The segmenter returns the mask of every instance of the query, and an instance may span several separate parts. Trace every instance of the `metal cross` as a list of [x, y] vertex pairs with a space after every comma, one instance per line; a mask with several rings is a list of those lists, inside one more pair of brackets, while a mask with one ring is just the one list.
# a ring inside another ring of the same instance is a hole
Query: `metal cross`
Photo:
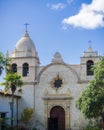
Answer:
[[90, 41], [89, 39], [88, 43], [92, 43], [91, 39]]
[[24, 24], [25, 26], [26, 32], [27, 30], [27, 26], [30, 24], [26, 23]]

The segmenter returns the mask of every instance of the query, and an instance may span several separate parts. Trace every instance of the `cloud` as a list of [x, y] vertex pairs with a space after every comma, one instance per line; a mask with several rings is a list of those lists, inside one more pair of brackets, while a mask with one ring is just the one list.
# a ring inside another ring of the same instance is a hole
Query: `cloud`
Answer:
[[56, 4], [49, 3], [48, 2], [47, 7], [51, 9], [51, 10], [55, 10], [55, 11], [59, 10], [63, 10], [64, 9], [74, 1], [75, 0], [66, 0], [66, 2], [62, 3], [54, 3]]
[[63, 10], [67, 5], [63, 3], [59, 3], [55, 4], [47, 4], [47, 8], [48, 7], [53, 10]]
[[95, 29], [99, 27], [104, 27], [104, 0], [93, 0], [91, 4], [82, 4], [81, 8], [78, 14], [75, 15], [67, 18], [64, 18], [62, 22], [63, 26], [64, 26], [68, 27], [66, 26], [71, 25], [75, 27], [81, 27], [85, 29]]

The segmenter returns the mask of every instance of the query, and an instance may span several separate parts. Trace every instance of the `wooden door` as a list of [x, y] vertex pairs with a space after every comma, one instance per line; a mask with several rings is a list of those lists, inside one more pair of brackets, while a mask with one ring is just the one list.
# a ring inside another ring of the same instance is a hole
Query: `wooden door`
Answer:
[[56, 106], [52, 108], [50, 112], [50, 117], [49, 121], [50, 119], [49, 123], [48, 130], [53, 130], [52, 128], [54, 127], [54, 130], [61, 130], [65, 130], [65, 112], [63, 108], [59, 106]]
[[48, 118], [48, 130], [58, 130], [58, 119], [56, 118]]

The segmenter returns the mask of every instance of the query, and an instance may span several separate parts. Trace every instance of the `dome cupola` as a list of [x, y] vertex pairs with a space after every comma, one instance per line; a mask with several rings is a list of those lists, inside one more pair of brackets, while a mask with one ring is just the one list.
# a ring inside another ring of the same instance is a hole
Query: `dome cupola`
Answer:
[[26, 29], [23, 35], [21, 39], [20, 37], [20, 41], [19, 39], [17, 43], [16, 42], [16, 47], [14, 51], [12, 53], [12, 57], [33, 57], [37, 55], [36, 49], [34, 44], [29, 35], [27, 30]]

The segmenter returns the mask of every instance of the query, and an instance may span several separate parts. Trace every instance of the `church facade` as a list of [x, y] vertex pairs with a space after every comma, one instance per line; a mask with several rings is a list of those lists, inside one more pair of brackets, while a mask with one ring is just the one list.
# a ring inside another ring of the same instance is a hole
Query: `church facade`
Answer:
[[83, 90], [87, 87], [88, 83], [93, 77], [93, 73], [90, 69], [92, 65], [96, 64], [99, 59], [99, 57], [96, 51], [93, 51], [91, 47], [89, 47], [87, 51], [83, 52], [83, 56], [80, 59], [80, 64], [77, 64], [73, 65], [65, 63], [62, 58], [60, 53], [56, 52], [53, 58], [51, 63], [45, 66], [41, 66], [39, 61], [39, 57], [36, 48], [27, 31], [27, 29], [24, 34], [17, 43], [15, 48], [12, 53], [12, 68], [14, 72], [17, 72], [22, 75], [22, 78], [24, 82], [23, 88], [23, 92], [21, 95], [21, 99], [19, 100], [18, 111], [19, 117], [24, 108], [28, 107], [29, 108], [33, 108], [35, 113], [34, 116], [33, 120], [33, 124], [34, 126], [36, 122], [39, 122], [45, 129], [52, 130], [69, 130], [70, 128], [75, 129], [83, 128], [86, 124], [86, 120], [84, 119], [83, 115], [76, 107], [76, 101], [80, 96]]

